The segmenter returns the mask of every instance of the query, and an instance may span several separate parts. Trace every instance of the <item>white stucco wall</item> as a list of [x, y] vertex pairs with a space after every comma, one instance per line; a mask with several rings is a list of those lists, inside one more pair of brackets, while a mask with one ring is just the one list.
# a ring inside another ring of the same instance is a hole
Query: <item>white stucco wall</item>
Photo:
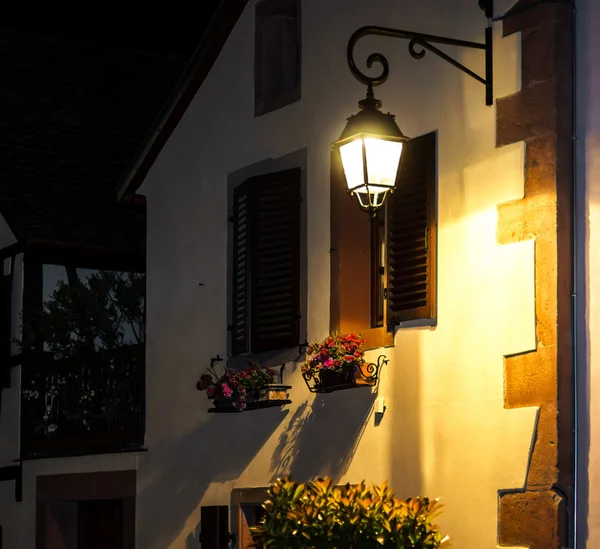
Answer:
[[[360, 0], [303, 1], [302, 101], [254, 120], [253, 114], [253, 3], [246, 9], [200, 92], [160, 156], [142, 190], [148, 199], [148, 388], [147, 453], [139, 457], [138, 548], [196, 548], [200, 505], [228, 503], [232, 487], [263, 486], [288, 471], [301, 480], [318, 474], [331, 474], [344, 481], [390, 482], [399, 495], [441, 496], [446, 507], [440, 522], [459, 548], [496, 548], [498, 490], [523, 487], [537, 409], [503, 410], [503, 356], [535, 349], [533, 242], [496, 246], [496, 205], [523, 196], [523, 148], [520, 144], [495, 150], [495, 109], [484, 106], [484, 87], [431, 55], [419, 62], [412, 60], [403, 42], [370, 37], [360, 42], [359, 55], [381, 50], [390, 59], [391, 77], [376, 93], [408, 136], [439, 130], [439, 312], [437, 328], [399, 329], [379, 388], [388, 408], [380, 426], [373, 423], [370, 394], [354, 391], [315, 397], [306, 390], [298, 365], [286, 378], [293, 386], [290, 409], [222, 416], [207, 414], [208, 402], [193, 386], [213, 355], [226, 353], [227, 174], [261, 161], [307, 148], [308, 339], [325, 337], [329, 324], [329, 150], [366, 90], [352, 78], [344, 60], [347, 40], [353, 31], [364, 24], [378, 24], [481, 41], [486, 21], [472, 0], [405, 2], [373, 0], [366, 11]], [[502, 39], [496, 28], [495, 96], [511, 94], [519, 88], [519, 36]], [[482, 55], [472, 52], [449, 51], [465, 63], [483, 72]]]
[[600, 241], [600, 64], [597, 53], [600, 49], [600, 38], [596, 31], [596, 25], [600, 18], [600, 5], [592, 0], [577, 0], [577, 117], [576, 180], [578, 195], [578, 283], [578, 339], [577, 343], [579, 384], [579, 436], [578, 455], [579, 475], [578, 526], [580, 547], [594, 548], [600, 546], [600, 357], [600, 258], [597, 252]]

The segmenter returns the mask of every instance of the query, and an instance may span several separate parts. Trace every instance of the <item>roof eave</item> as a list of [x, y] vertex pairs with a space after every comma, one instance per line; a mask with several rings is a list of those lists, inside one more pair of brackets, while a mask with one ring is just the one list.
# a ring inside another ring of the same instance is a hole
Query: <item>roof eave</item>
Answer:
[[217, 10], [176, 89], [156, 120], [122, 181], [116, 189], [117, 200], [121, 201], [125, 194], [136, 192], [142, 184], [164, 146], [182, 118], [210, 71], [249, 0], [222, 0]]

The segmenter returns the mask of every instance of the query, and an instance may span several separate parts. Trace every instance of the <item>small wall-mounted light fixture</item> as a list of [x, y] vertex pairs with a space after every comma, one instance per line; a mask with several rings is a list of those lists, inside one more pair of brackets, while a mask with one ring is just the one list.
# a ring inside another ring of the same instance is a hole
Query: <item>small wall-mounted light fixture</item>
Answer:
[[[484, 43], [479, 43], [376, 26], [365, 26], [354, 32], [347, 45], [347, 59], [350, 70], [356, 79], [367, 86], [367, 98], [359, 102], [360, 112], [348, 118], [347, 124], [338, 141], [332, 146], [339, 151], [349, 194], [357, 196], [360, 207], [373, 215], [384, 203], [389, 192], [393, 192], [397, 179], [404, 142], [409, 140], [396, 124], [394, 115], [380, 112], [381, 104], [374, 96], [373, 88], [384, 83], [389, 76], [389, 63], [381, 53], [372, 53], [366, 60], [369, 69], [375, 61], [382, 65], [381, 75], [374, 77], [367, 76], [358, 69], [354, 60], [354, 48], [359, 39], [369, 34], [410, 40], [408, 47], [410, 55], [417, 60], [422, 59], [428, 50], [486, 86], [486, 102], [488, 106], [493, 104], [493, 57], [492, 40], [493, 0], [479, 0], [479, 6], [484, 11], [488, 21]], [[485, 51], [485, 77], [480, 76], [437, 48], [432, 44], [443, 44]]]

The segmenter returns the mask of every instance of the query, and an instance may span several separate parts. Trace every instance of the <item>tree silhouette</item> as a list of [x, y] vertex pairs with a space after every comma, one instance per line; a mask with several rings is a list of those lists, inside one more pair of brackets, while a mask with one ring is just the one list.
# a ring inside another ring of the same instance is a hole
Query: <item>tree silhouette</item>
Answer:
[[36, 348], [43, 341], [45, 351], [51, 352], [57, 360], [83, 352], [99, 352], [132, 344], [143, 343], [145, 338], [145, 316], [144, 312], [145, 290], [145, 275], [137, 273], [126, 273], [102, 270], [94, 272], [82, 279], [74, 268], [67, 268], [67, 281], [60, 280], [48, 299], [44, 301], [41, 313], [32, 322], [23, 326], [23, 340], [21, 344], [22, 348]]

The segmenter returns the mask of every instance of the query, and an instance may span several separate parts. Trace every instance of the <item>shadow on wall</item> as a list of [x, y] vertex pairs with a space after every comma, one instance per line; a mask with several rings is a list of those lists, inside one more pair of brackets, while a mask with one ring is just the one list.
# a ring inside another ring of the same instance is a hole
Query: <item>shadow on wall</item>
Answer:
[[[234, 414], [217, 414], [210, 416], [207, 422], [182, 438], [163, 444], [159, 443], [146, 454], [140, 457], [139, 471], [138, 514], [140, 519], [137, 530], [138, 546], [150, 549], [163, 549], [168, 547], [180, 533], [186, 522], [198, 506], [211, 483], [237, 479], [289, 412], [274, 408], [254, 412]], [[188, 540], [188, 545], [198, 547], [196, 540]]]
[[[387, 378], [386, 391], [391, 398], [385, 398], [390, 404], [383, 421], [391, 421], [390, 433], [391, 457], [389, 483], [397, 496], [402, 498], [423, 495], [421, 443], [422, 433], [420, 403], [420, 372], [422, 368], [419, 347], [418, 328], [407, 330], [396, 336], [396, 346], [385, 374]], [[443, 433], [436, 433], [436, 436], [443, 437]]]
[[317, 394], [311, 406], [306, 402], [298, 408], [289, 422], [288, 427], [279, 437], [279, 441], [271, 460], [271, 482], [288, 474], [298, 481], [305, 481], [318, 476], [330, 476], [337, 482], [347, 471], [368, 420], [376, 395], [366, 388], [341, 391], [325, 395]]

